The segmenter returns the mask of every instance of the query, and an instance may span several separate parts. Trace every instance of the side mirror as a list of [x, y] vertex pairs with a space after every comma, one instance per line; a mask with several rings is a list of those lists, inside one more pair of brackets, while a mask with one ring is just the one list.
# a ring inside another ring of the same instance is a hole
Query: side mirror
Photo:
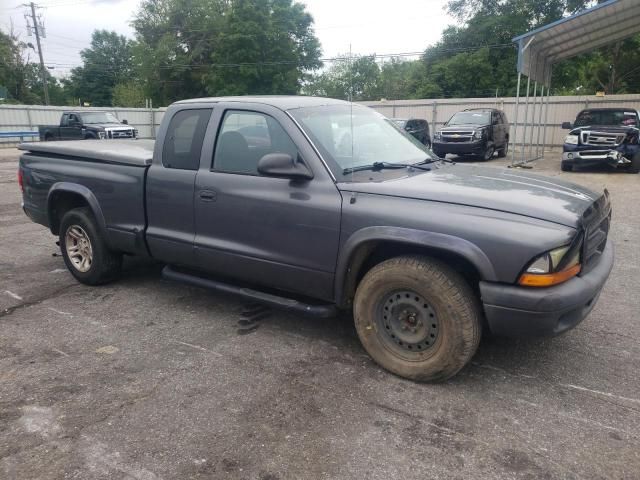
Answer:
[[573, 127], [574, 126], [570, 123], [572, 122], [563, 122], [561, 128], [567, 130], [571, 130]]
[[284, 153], [272, 153], [264, 155], [258, 162], [257, 171], [261, 174], [267, 176], [281, 177], [299, 179], [313, 179], [313, 174], [301, 161], [294, 159], [291, 155]]
[[121, 124], [128, 125], [128, 120], [124, 119], [120, 122], [123, 123]]

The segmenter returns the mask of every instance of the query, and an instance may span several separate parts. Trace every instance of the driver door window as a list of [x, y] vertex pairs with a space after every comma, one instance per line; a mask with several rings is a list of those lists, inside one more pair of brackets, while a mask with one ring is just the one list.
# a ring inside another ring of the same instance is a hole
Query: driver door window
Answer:
[[213, 170], [228, 173], [258, 175], [257, 168], [258, 161], [265, 155], [272, 153], [286, 153], [295, 158], [297, 157], [297, 148], [280, 124], [270, 116], [255, 112], [230, 110], [225, 113], [216, 144], [213, 162]]

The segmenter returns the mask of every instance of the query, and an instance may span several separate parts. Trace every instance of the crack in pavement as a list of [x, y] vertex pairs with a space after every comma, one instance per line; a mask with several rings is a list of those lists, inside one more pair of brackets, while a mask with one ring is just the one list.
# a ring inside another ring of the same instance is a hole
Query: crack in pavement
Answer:
[[64, 292], [79, 285], [75, 283], [59, 288], [39, 297], [19, 303], [19, 304], [12, 306], [0, 311], [0, 319], [12, 315], [15, 311], [33, 306], [55, 297]]

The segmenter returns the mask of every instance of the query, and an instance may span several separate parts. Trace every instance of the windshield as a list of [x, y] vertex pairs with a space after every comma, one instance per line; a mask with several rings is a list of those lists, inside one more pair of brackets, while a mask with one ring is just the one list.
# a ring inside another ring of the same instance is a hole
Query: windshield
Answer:
[[356, 105], [333, 105], [295, 109], [288, 111], [301, 125], [328, 163], [336, 178], [344, 178], [342, 170], [362, 166], [371, 165], [375, 162], [394, 164], [412, 164], [438, 158], [411, 136], [396, 127], [391, 121], [372, 109]]
[[446, 125], [486, 125], [490, 124], [490, 112], [469, 111], [455, 113]]
[[106, 112], [95, 112], [91, 113], [82, 113], [83, 124], [93, 124], [116, 123], [121, 123], [113, 114]]
[[630, 111], [620, 110], [595, 110], [591, 111], [583, 111], [577, 116], [574, 127], [579, 127], [595, 125], [610, 126], [629, 126], [638, 127], [638, 118], [636, 112], [629, 110]]

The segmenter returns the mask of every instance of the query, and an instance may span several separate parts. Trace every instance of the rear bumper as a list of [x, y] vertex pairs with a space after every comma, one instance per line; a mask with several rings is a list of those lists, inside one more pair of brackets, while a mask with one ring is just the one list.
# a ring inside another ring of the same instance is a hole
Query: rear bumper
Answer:
[[520, 337], [529, 336], [553, 336], [566, 332], [581, 322], [592, 310], [609, 275], [614, 263], [614, 249], [611, 241], [609, 241], [597, 265], [585, 275], [576, 277], [560, 285], [547, 288], [531, 288], [487, 282], [480, 282], [481, 295], [485, 314], [491, 330], [495, 335]]
[[432, 148], [435, 151], [446, 154], [482, 154], [486, 149], [486, 143], [480, 139], [479, 141], [469, 142], [443, 142], [433, 141]]

